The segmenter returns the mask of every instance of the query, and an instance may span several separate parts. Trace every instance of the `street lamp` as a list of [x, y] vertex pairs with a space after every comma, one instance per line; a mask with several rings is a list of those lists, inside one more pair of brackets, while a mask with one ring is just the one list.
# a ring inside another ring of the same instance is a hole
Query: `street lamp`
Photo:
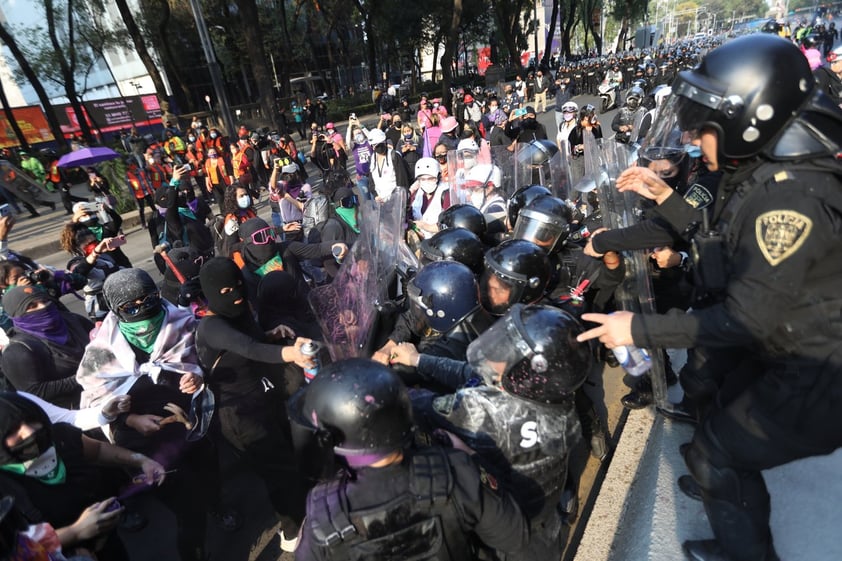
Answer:
[[217, 118], [214, 111], [211, 101], [211, 97], [209, 95], [205, 95], [204, 98], [205, 101], [208, 106], [211, 116], [214, 122], [214, 123], [218, 125]]
[[[136, 89], [137, 96], [140, 97], [140, 91], [143, 86], [138, 82], [133, 81], [129, 81], [129, 84]], [[146, 117], [145, 121], [145, 125], [147, 129], [150, 127], [149, 120], [149, 116], [145, 106], [143, 104], [142, 100], [140, 100], [142, 106]]]

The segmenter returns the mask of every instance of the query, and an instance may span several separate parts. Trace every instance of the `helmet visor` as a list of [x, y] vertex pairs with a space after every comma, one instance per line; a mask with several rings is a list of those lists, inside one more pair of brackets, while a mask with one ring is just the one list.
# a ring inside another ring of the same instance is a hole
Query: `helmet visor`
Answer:
[[548, 252], [551, 252], [556, 246], [562, 235], [568, 231], [568, 224], [563, 224], [559, 221], [550, 220], [548, 216], [530, 209], [523, 209], [519, 214], [513, 233], [513, 238], [527, 240], [532, 242]]
[[467, 360], [476, 374], [480, 376], [487, 385], [500, 386], [504, 375], [516, 364], [534, 354], [532, 350], [520, 333], [513, 318], [513, 314], [519, 314], [520, 306], [515, 306], [468, 346], [467, 353]]
[[502, 315], [515, 303], [520, 301], [523, 290], [524, 282], [513, 278], [500, 272], [495, 272], [492, 268], [487, 266], [482, 275], [480, 281], [480, 285], [481, 303], [484, 309], [493, 315]]

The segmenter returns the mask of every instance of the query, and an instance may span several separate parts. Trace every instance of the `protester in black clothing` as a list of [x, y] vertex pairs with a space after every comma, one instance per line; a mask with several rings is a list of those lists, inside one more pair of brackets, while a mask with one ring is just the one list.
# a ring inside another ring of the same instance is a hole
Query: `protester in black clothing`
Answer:
[[90, 339], [89, 334], [94, 324], [83, 316], [60, 310], [46, 292], [35, 286], [19, 286], [11, 289], [2, 296], [4, 309], [12, 319], [14, 327], [8, 335], [10, 340], [2, 352], [2, 372], [15, 389], [30, 393], [59, 406], [70, 409], [78, 409], [81, 390], [75, 376], [86, 346]]
[[[304, 486], [298, 471], [290, 440], [289, 429], [284, 403], [288, 392], [304, 382], [300, 369], [294, 367], [280, 368], [281, 365], [293, 363], [303, 368], [313, 367], [313, 360], [301, 353], [301, 346], [310, 339], [294, 338], [290, 329], [280, 326], [266, 333], [253, 318], [246, 295], [242, 273], [234, 262], [226, 258], [212, 258], [200, 270], [201, 287], [208, 303], [209, 312], [201, 320], [196, 332], [199, 360], [207, 372], [211, 387], [216, 395], [216, 411], [223, 437], [243, 454], [244, 460], [267, 484], [270, 499], [282, 522], [281, 534], [282, 548], [291, 552], [304, 512]], [[274, 344], [285, 340], [294, 341], [290, 345]]]
[[525, 114], [520, 118], [514, 117], [510, 114], [505, 130], [507, 136], [520, 142], [524, 143], [536, 140], [546, 140], [547, 136], [546, 129], [543, 124], [537, 121], [535, 109], [531, 106], [525, 108]]
[[[94, 203], [76, 203], [73, 207], [73, 215], [70, 222], [82, 224], [94, 235], [97, 241], [102, 241], [107, 238], [117, 237], [121, 234], [122, 218], [111, 206]], [[109, 255], [119, 267], [131, 268], [132, 264], [120, 247], [108, 250]], [[104, 223], [101, 218], [108, 218]]]

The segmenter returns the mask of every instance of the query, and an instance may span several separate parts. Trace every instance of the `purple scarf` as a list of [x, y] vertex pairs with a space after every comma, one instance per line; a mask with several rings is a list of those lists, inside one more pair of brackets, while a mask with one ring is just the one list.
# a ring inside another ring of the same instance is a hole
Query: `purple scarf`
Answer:
[[16, 329], [34, 336], [46, 339], [59, 345], [66, 345], [69, 340], [69, 334], [65, 323], [57, 307], [52, 303], [45, 308], [40, 310], [27, 313], [19, 317], [11, 318]]

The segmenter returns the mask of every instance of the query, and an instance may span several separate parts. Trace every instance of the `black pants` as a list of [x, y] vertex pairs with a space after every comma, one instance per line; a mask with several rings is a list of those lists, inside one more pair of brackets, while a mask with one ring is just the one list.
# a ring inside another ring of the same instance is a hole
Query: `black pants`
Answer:
[[146, 229], [147, 223], [145, 212], [145, 208], [148, 206], [151, 212], [155, 212], [155, 205], [153, 199], [151, 195], [147, 195], [142, 198], [135, 198], [138, 209], [140, 221], [141, 225]]
[[686, 459], [690, 471], [701, 487], [706, 511], [715, 536], [729, 557], [735, 561], [766, 561], [774, 555], [770, 527], [770, 499], [761, 471], [811, 456], [828, 454], [842, 445], [842, 433], [839, 429], [842, 413], [842, 352], [837, 351], [835, 356], [823, 361], [789, 360], [743, 362], [738, 370], [727, 373], [714, 407], [697, 430]]

